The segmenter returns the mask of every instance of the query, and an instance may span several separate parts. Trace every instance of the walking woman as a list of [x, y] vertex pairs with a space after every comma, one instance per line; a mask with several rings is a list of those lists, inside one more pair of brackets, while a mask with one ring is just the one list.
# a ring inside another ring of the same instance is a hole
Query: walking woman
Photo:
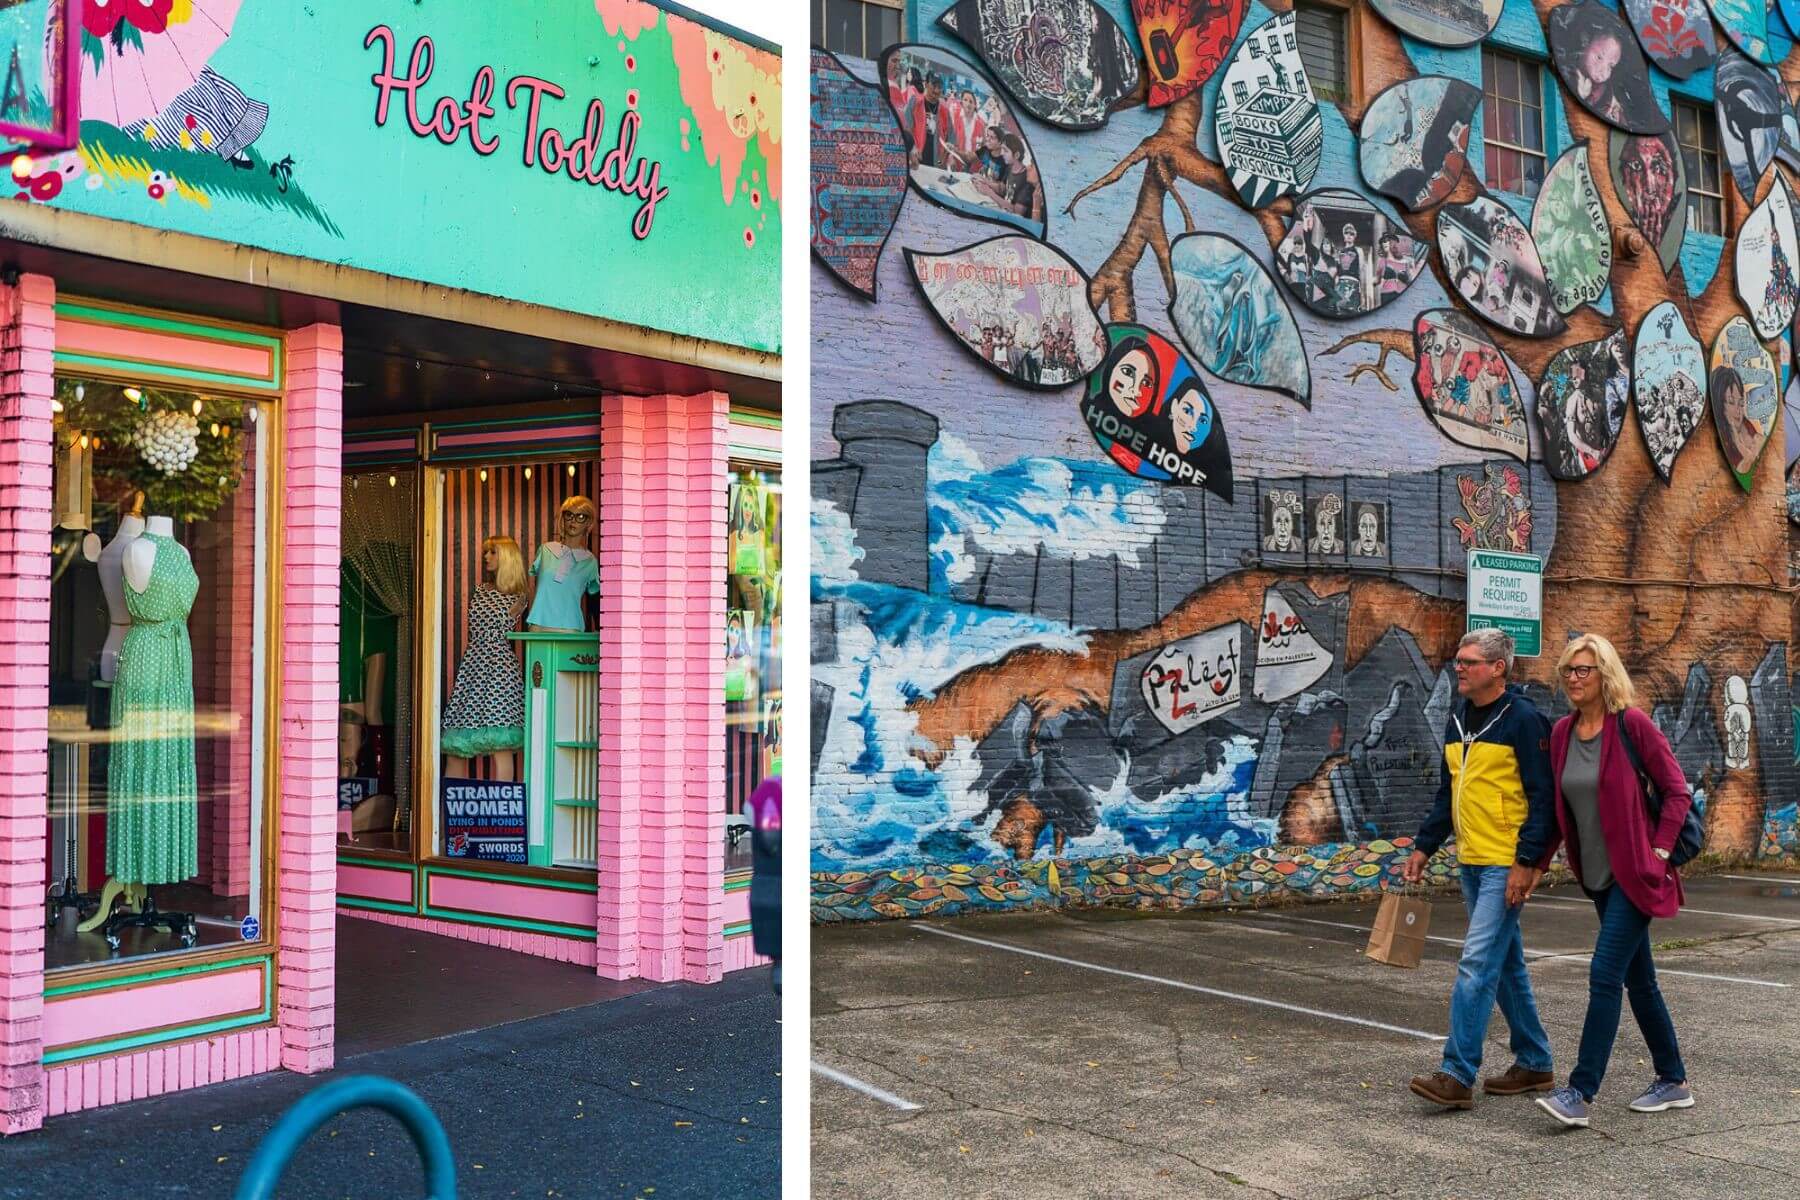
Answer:
[[[1679, 876], [1669, 861], [1693, 798], [1665, 736], [1645, 713], [1633, 707], [1634, 689], [1615, 648], [1603, 637], [1585, 634], [1570, 641], [1560, 657], [1559, 676], [1575, 711], [1554, 725], [1550, 750], [1556, 797], [1557, 828], [1539, 865], [1544, 868], [1560, 843], [1566, 843], [1568, 864], [1599, 912], [1600, 927], [1590, 966], [1589, 997], [1576, 1066], [1566, 1085], [1535, 1101], [1562, 1125], [1585, 1127], [1612, 1053], [1620, 1021], [1623, 989], [1652, 1056], [1656, 1079], [1629, 1105], [1633, 1111], [1651, 1113], [1694, 1105], [1673, 1024], [1657, 982], [1649, 934], [1651, 919], [1674, 917], [1685, 900]], [[1622, 732], [1661, 798], [1660, 820], [1652, 827], [1645, 795]]]

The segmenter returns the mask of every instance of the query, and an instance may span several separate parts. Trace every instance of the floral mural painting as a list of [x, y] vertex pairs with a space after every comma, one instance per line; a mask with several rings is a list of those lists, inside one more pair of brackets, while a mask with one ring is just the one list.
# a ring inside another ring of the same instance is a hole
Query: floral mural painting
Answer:
[[72, 180], [82, 178], [87, 189], [136, 189], [148, 203], [182, 202], [209, 209], [216, 198], [230, 198], [297, 215], [340, 237], [342, 232], [295, 179], [293, 156], [265, 154], [256, 147], [266, 128], [271, 109], [208, 64], [229, 39], [243, 0], [135, 0], [131, 3], [88, 3], [81, 12], [81, 143], [75, 158], [60, 156], [54, 165], [27, 162], [28, 169], [13, 168], [20, 198], [46, 202], [57, 199]]

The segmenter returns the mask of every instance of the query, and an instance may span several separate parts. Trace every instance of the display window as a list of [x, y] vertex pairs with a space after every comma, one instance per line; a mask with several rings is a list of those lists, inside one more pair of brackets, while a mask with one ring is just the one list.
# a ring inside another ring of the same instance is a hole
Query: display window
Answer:
[[443, 658], [436, 679], [437, 818], [431, 850], [445, 858], [591, 871], [595, 867], [598, 772], [598, 465], [586, 462], [539, 461], [437, 469], [433, 473], [439, 495], [439, 627]]
[[773, 466], [734, 463], [728, 493], [727, 594], [724, 693], [726, 712], [726, 870], [749, 870], [750, 858], [748, 799], [759, 783], [782, 772], [781, 475]]
[[338, 808], [340, 842], [366, 849], [409, 851], [414, 817], [414, 777], [417, 698], [412, 684], [416, 634], [418, 473], [413, 467], [344, 474], [341, 530]]
[[267, 581], [272, 573], [270, 523], [275, 407], [257, 401], [58, 376], [55, 391], [50, 634], [47, 969], [67, 968], [263, 939], [265, 870]]
[[347, 473], [345, 480], [340, 642], [340, 846], [365, 852], [590, 872], [595, 868], [598, 776], [598, 464], [550, 459], [379, 469]]

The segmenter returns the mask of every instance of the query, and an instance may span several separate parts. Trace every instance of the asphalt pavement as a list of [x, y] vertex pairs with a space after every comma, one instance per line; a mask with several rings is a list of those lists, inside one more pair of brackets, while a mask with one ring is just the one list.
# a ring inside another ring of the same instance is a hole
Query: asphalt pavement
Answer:
[[[780, 1014], [767, 967], [733, 973], [714, 986], [674, 985], [479, 1031], [346, 1057], [333, 1072], [313, 1077], [276, 1073], [50, 1120], [42, 1131], [0, 1141], [0, 1198], [80, 1197], [90, 1200], [231, 1196], [250, 1155], [283, 1111], [314, 1086], [346, 1074], [375, 1073], [396, 1079], [417, 1091], [442, 1119], [454, 1151], [461, 1200], [491, 1197], [638, 1197], [647, 1200], [772, 1198], [780, 1196]], [[405, 1132], [388, 1116], [365, 1109], [334, 1120], [302, 1147], [277, 1194], [293, 1200], [422, 1196], [423, 1171]]]
[[[1395, 969], [1363, 957], [1375, 903], [1363, 901], [1220, 913], [1148, 914], [1107, 910], [813, 927], [813, 1194], [849, 1200], [904, 1195], [1107, 1197], [1531, 1197], [1785, 1197], [1800, 1195], [1800, 869], [1763, 874], [1742, 869], [1689, 881], [1687, 910], [1652, 927], [1659, 969], [1698, 1103], [1694, 1109], [1642, 1116], [1625, 1106], [1652, 1079], [1646, 1048], [1627, 1007], [1590, 1130], [1561, 1130], [1527, 1098], [1479, 1097], [1474, 1112], [1437, 1111], [1406, 1091], [1408, 1077], [1437, 1068], [1464, 918], [1459, 898], [1434, 895], [1433, 940], [1419, 969]], [[1572, 1069], [1587, 997], [1587, 961], [1596, 928], [1593, 906], [1572, 885], [1540, 891], [1522, 916], [1535, 991], [1557, 1056], [1558, 1082]], [[1483, 1073], [1507, 1066], [1506, 1025], [1495, 1013]]]

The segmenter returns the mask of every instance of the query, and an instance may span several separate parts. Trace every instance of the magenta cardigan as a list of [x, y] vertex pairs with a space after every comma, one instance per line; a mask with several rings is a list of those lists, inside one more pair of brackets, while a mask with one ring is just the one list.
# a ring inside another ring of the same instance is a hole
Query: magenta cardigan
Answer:
[[[1634, 906], [1651, 917], [1664, 918], [1675, 916], [1685, 899], [1677, 870], [1654, 855], [1652, 848], [1673, 849], [1692, 802], [1691, 792], [1664, 735], [1647, 714], [1633, 707], [1620, 713], [1609, 715], [1603, 724], [1598, 795], [1599, 816], [1615, 881]], [[1568, 843], [1567, 864], [1580, 880], [1581, 860], [1577, 829], [1563, 796], [1561, 780], [1576, 717], [1570, 714], [1557, 722], [1552, 731], [1550, 752], [1555, 791], [1556, 831], [1538, 866], [1547, 867], [1559, 844]], [[1652, 830], [1643, 793], [1615, 724], [1620, 718], [1629, 723], [1632, 740], [1648, 777], [1656, 784], [1663, 800], [1660, 824]]]

